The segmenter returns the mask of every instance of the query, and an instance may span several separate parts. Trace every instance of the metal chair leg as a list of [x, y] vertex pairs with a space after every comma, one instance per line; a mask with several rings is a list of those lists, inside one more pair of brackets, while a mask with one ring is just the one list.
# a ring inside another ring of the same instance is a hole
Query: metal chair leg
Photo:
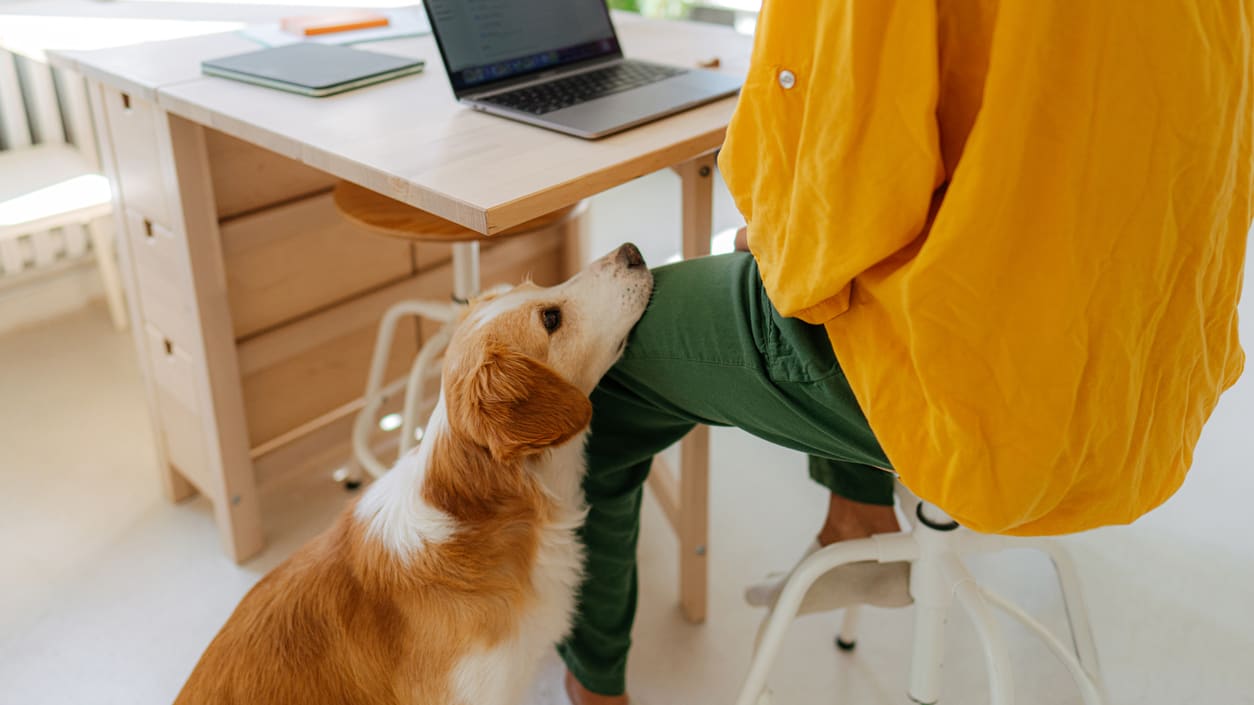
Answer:
[[840, 628], [835, 639], [835, 644], [841, 651], [853, 651], [856, 645], [858, 626], [860, 622], [861, 610], [859, 606], [845, 607]]
[[757, 705], [765, 690], [766, 678], [782, 644], [785, 633], [795, 618], [805, 596], [816, 581], [832, 569], [848, 563], [875, 560], [900, 560], [901, 553], [911, 553], [911, 548], [900, 544], [914, 544], [910, 534], [894, 534], [886, 536], [840, 542], [819, 550], [804, 559], [794, 568], [773, 608], [765, 618], [760, 641], [737, 701], [737, 705]]
[[[396, 389], [396, 385], [383, 386], [395, 332], [401, 318], [407, 315], [440, 321], [446, 324], [431, 339], [425, 342], [411, 368], [407, 381], [399, 455], [413, 447], [417, 407], [422, 400], [427, 372], [451, 336], [453, 327], [463, 307], [480, 292], [479, 243], [472, 241], [452, 244], [453, 304], [424, 301], [406, 301], [393, 305], [384, 315], [374, 349], [362, 409], [355, 420], [352, 435], [353, 456], [357, 464], [374, 477], [380, 477], [389, 470], [374, 455], [369, 442], [378, 410]], [[348, 483], [357, 481], [350, 471]]]
[[[911, 700], [922, 705], [931, 705], [939, 700], [940, 695], [945, 629], [952, 603], [953, 585], [948, 579], [939, 558], [926, 556], [912, 564], [910, 581], [911, 595], [914, 601], [915, 610], [910, 667], [907, 693]], [[927, 531], [923, 527], [916, 531]]]
[[417, 424], [418, 406], [424, 397], [426, 380], [430, 373], [433, 363], [447, 346], [453, 330], [453, 322], [448, 322], [425, 343], [413, 363], [408, 378], [402, 415], [403, 423], [399, 446], [398, 458], [410, 450], [416, 442], [415, 431]]
[[950, 562], [955, 582], [954, 593], [971, 618], [982, 643], [990, 685], [990, 705], [1014, 705], [1013, 674], [999, 625], [980, 589], [972, 577], [956, 557]]
[[452, 320], [456, 315], [456, 310], [452, 305], [425, 301], [405, 301], [394, 305], [387, 310], [381, 322], [372, 357], [364, 399], [364, 406], [358, 413], [353, 425], [352, 438], [353, 456], [366, 472], [377, 478], [386, 473], [388, 469], [375, 456], [370, 446], [370, 437], [375, 427], [378, 410], [390, 396], [400, 389], [401, 385], [394, 383], [384, 387], [384, 380], [397, 327], [404, 316], [411, 316], [446, 321]]
[[1093, 675], [1089, 673], [1073, 653], [1052, 633], [1043, 625], [1014, 604], [987, 590], [981, 590], [985, 600], [1017, 620], [1036, 634], [1065, 666], [1080, 690], [1081, 698], [1085, 705], [1104, 705], [1105, 701], [1100, 684]]
[[876, 543], [871, 538], [838, 543], [815, 552], [799, 563], [786, 583], [773, 609], [768, 613], [760, 644], [750, 666], [748, 673], [736, 705], [756, 705], [763, 693], [768, 672], [775, 659], [782, 644], [785, 632], [795, 618], [804, 597], [815, 581], [827, 572], [841, 565], [857, 561], [876, 560], [878, 553]]
[[[899, 484], [903, 507], [915, 509], [907, 514], [913, 531], [835, 544], [813, 554], [797, 565], [760, 629], [755, 654], [736, 705], [753, 705], [768, 696], [764, 682], [789, 623], [795, 618], [802, 600], [818, 577], [844, 563], [861, 560], [906, 561], [911, 563], [910, 590], [914, 602], [915, 620], [908, 693], [913, 702], [928, 705], [939, 702], [945, 626], [955, 599], [970, 615], [980, 639], [987, 667], [992, 705], [1014, 705], [1013, 675], [1000, 628], [991, 608], [998, 607], [1036, 633], [1065, 666], [1077, 684], [1084, 705], [1102, 705], [1106, 703], [1099, 675], [1097, 653], [1075, 568], [1067, 551], [1056, 541], [1017, 539], [981, 534], [964, 529], [936, 507], [921, 503]], [[1013, 604], [981, 588], [963, 563], [963, 556], [1017, 547], [1036, 548], [1048, 554], [1054, 562], [1063, 594], [1073, 643], [1071, 649], [1038, 621]], [[859, 609], [847, 609], [836, 642], [841, 649], [851, 649], [856, 640]]]
[[1047, 554], [1054, 566], [1059, 583], [1075, 653], [1080, 663], [1095, 682], [1100, 684], [1101, 674], [1097, 651], [1079, 578], [1068, 550], [1057, 540], [1043, 540], [1031, 543], [1033, 547]]
[[452, 265], [454, 277], [453, 292], [453, 306], [439, 331], [424, 343], [411, 368], [407, 384], [402, 416], [403, 422], [398, 457], [409, 451], [416, 442], [415, 431], [418, 421], [418, 405], [423, 401], [426, 381], [434, 362], [447, 346], [452, 336], [461, 308], [468, 305], [469, 301], [480, 293], [479, 242], [463, 242], [452, 245]]

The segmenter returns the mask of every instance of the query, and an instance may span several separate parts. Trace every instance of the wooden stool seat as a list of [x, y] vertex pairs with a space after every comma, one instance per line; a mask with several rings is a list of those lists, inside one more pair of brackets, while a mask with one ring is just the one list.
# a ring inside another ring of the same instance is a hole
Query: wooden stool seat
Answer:
[[343, 215], [354, 222], [383, 234], [418, 241], [451, 243], [493, 240], [538, 230], [565, 220], [578, 207], [579, 203], [564, 207], [491, 236], [487, 236], [458, 224], [350, 182], [341, 180], [335, 186], [333, 196], [335, 204]]

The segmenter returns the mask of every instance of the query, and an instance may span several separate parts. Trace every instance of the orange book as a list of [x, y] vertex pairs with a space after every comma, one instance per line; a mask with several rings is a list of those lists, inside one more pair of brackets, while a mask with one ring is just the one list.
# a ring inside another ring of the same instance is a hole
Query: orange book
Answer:
[[303, 36], [312, 36], [346, 31], [389, 26], [389, 18], [383, 14], [362, 10], [350, 10], [331, 14], [288, 17], [280, 20], [280, 28], [286, 32]]

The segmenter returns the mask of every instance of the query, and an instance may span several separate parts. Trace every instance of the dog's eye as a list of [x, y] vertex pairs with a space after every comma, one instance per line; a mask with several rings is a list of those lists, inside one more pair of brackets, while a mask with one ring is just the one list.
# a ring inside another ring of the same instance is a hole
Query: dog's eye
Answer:
[[561, 326], [562, 320], [561, 312], [560, 308], [553, 307], [542, 310], [541, 315], [542, 322], [545, 328], [550, 334], [554, 332]]

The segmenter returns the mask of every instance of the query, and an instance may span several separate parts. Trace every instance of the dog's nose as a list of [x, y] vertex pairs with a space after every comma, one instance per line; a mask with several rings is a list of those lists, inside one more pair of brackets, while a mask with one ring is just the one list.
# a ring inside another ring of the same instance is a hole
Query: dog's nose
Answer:
[[615, 258], [617, 262], [624, 264], [629, 268], [643, 267], [646, 264], [638, 248], [633, 243], [625, 243], [618, 250]]

